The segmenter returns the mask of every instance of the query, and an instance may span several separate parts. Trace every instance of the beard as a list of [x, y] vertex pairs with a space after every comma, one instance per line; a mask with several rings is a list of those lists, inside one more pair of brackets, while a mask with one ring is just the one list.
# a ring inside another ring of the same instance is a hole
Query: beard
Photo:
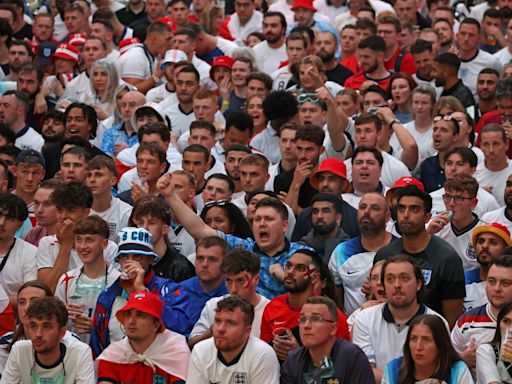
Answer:
[[320, 235], [325, 235], [331, 233], [338, 225], [335, 220], [333, 222], [326, 224], [328, 223], [316, 224], [312, 224], [312, 225], [314, 232]]
[[508, 196], [505, 196], [505, 200], [506, 208], [510, 210], [512, 210], [512, 195]]
[[265, 37], [268, 43], [272, 44], [276, 43], [280, 40], [281, 36], [276, 34], [269, 33], [265, 35]]
[[310, 285], [311, 284], [311, 280], [309, 278], [299, 283], [295, 283], [295, 285], [291, 286], [290, 286], [285, 283], [284, 286], [287, 292], [294, 293], [301, 293], [306, 291]]
[[443, 78], [436, 78], [435, 81], [435, 85], [439, 87], [441, 87], [445, 85], [445, 79]]
[[62, 133], [50, 135], [42, 134], [42, 136], [47, 143], [55, 143], [60, 142], [63, 140], [64, 136], [64, 132], [62, 132]]
[[321, 59], [323, 63], [327, 63], [328, 62], [334, 58], [334, 51], [333, 53], [329, 53], [324, 51], [321, 51], [317, 53], [317, 56]]
[[379, 223], [360, 223], [359, 226], [361, 235], [368, 237], [377, 235], [378, 234], [384, 230], [385, 230], [385, 222], [383, 226]]
[[364, 71], [362, 72], [370, 73], [374, 72], [378, 67], [378, 63], [376, 62], [375, 62], [371, 65], [370, 65], [366, 71]]

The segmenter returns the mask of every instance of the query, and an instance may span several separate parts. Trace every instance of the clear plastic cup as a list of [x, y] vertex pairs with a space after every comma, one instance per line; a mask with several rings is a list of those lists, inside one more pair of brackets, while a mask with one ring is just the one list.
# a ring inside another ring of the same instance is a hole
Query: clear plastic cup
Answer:
[[500, 352], [500, 359], [504, 362], [512, 363], [512, 330], [511, 328], [507, 328], [505, 335], [502, 335], [502, 338]]

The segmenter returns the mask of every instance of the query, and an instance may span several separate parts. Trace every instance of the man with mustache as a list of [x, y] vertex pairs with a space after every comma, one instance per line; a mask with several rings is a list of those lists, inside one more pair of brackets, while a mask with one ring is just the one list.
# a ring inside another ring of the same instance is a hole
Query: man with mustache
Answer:
[[365, 301], [365, 296], [361, 289], [366, 278], [369, 274], [375, 253], [380, 249], [396, 239], [392, 234], [386, 231], [386, 222], [392, 217], [384, 195], [374, 192], [364, 195], [361, 199], [357, 213], [358, 225], [362, 234], [340, 244], [333, 251], [328, 264], [336, 286], [336, 299], [338, 307], [349, 315], [362, 305]]
[[430, 195], [413, 185], [409, 185], [400, 189], [396, 192], [397, 202], [397, 221], [403, 237], [382, 248], [375, 255], [374, 262], [387, 259], [396, 254], [405, 253], [411, 256], [420, 264], [425, 280], [425, 290], [424, 303], [431, 308], [444, 316], [452, 328], [457, 318], [463, 313], [463, 302], [465, 295], [465, 286], [464, 273], [461, 260], [451, 245], [437, 236], [432, 236], [426, 231], [425, 224], [430, 220], [432, 201]]
[[263, 21], [263, 33], [266, 39], [266, 40], [258, 44], [253, 48], [256, 58], [256, 62], [258, 69], [270, 75], [279, 68], [281, 63], [287, 59], [285, 36], [287, 25], [284, 15], [280, 12], [268, 12], [264, 14]]
[[312, 216], [312, 230], [300, 240], [313, 248], [323, 259], [326, 264], [328, 262], [332, 252], [337, 245], [349, 239], [348, 235], [339, 227], [342, 219], [341, 208], [341, 198], [325, 193], [318, 193], [311, 198]]

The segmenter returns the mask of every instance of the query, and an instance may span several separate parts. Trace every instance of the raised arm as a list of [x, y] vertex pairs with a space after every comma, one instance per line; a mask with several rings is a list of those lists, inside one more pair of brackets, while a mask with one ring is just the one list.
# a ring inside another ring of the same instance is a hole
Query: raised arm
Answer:
[[383, 120], [385, 124], [387, 124], [395, 134], [403, 150], [400, 160], [406, 165], [409, 170], [414, 170], [418, 161], [418, 146], [413, 136], [401, 123], [397, 121], [393, 112], [388, 108], [381, 108], [378, 113]]
[[346, 140], [344, 132], [348, 124], [348, 119], [338, 108], [334, 97], [324, 85], [316, 90], [317, 95], [327, 106], [327, 126], [331, 143], [332, 149], [337, 152], [341, 152], [346, 146]]
[[166, 173], [159, 178], [156, 186], [158, 191], [162, 195], [178, 221], [195, 240], [199, 240], [205, 237], [215, 235], [216, 231], [204, 223], [202, 219], [196, 215], [196, 213], [180, 199], [174, 188], [174, 184], [172, 180], [172, 174]]

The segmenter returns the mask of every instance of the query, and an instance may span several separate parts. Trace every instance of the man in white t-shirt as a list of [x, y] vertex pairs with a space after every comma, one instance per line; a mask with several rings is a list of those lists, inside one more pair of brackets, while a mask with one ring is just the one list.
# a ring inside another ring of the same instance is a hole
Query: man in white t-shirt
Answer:
[[287, 56], [285, 42], [285, 35], [287, 23], [282, 13], [278, 12], [267, 12], [263, 18], [263, 33], [266, 39], [266, 40], [253, 47], [256, 58], [256, 63], [259, 71], [265, 72], [270, 75], [279, 68], [281, 63], [286, 60]]
[[166, 51], [172, 48], [172, 31], [168, 25], [160, 22], [153, 22], [148, 27], [144, 44], [132, 48], [121, 56], [118, 63], [119, 75], [122, 80], [137, 87], [137, 90], [145, 94], [152, 88], [159, 83], [163, 75], [162, 69], [154, 66], [156, 62], [155, 57], [163, 57]]
[[[465, 147], [455, 147], [447, 152], [444, 169], [446, 180], [448, 180], [459, 174], [464, 174], [469, 176], [473, 176], [476, 170], [477, 164], [477, 157], [472, 149]], [[474, 211], [478, 217], [482, 217], [486, 213], [498, 209], [499, 206], [494, 196], [480, 186], [479, 186], [476, 198], [478, 199], [478, 203], [474, 209]], [[435, 215], [446, 210], [446, 208], [442, 197], [445, 193], [445, 189], [444, 187], [430, 193], [432, 200], [432, 213]]]
[[[444, 183], [445, 192], [442, 197], [447, 211], [434, 217], [428, 225], [427, 229], [430, 234], [435, 234], [446, 241], [453, 246], [462, 261], [467, 284], [471, 280], [470, 276], [479, 268], [472, 242], [473, 232], [476, 226], [482, 223], [473, 211], [478, 202], [477, 198], [478, 184], [474, 178], [468, 175], [462, 174], [457, 174]], [[447, 216], [446, 212], [453, 212], [451, 219]]]
[[308, 40], [299, 32], [292, 32], [286, 39], [286, 58], [288, 65], [281, 67], [272, 73], [270, 74], [273, 81], [273, 90], [285, 90], [289, 87], [289, 83], [293, 76], [291, 72], [291, 66], [300, 62], [308, 53]]
[[198, 71], [192, 66], [185, 66], [180, 68], [175, 75], [176, 95], [178, 99], [178, 103], [172, 105], [164, 110], [165, 113], [169, 118], [171, 122], [171, 131], [179, 137], [188, 130], [191, 123], [196, 119], [193, 110], [193, 96], [199, 89], [200, 76]]
[[256, 10], [255, 0], [240, 0], [234, 2], [236, 12], [226, 18], [220, 27], [219, 35], [229, 40], [234, 41], [240, 46], [244, 46], [248, 35], [253, 32], [262, 32], [262, 26], [263, 16], [260, 11]]
[[1, 377], [0, 384], [23, 383], [95, 383], [94, 365], [90, 348], [87, 344], [78, 341], [70, 344], [65, 344], [62, 339], [66, 333], [66, 324], [68, 320], [68, 313], [65, 306], [58, 298], [52, 296], [39, 299], [30, 304], [27, 313], [30, 323], [30, 340], [21, 340], [14, 344]]
[[[260, 336], [261, 321], [264, 309], [269, 300], [255, 291], [259, 281], [260, 261], [257, 255], [249, 251], [237, 248], [225, 255], [221, 265], [221, 270], [224, 275], [225, 282], [231, 296], [232, 295], [237, 295], [248, 301], [254, 308], [254, 318], [252, 322], [251, 336], [258, 337]], [[211, 329], [214, 324], [215, 312], [218, 302], [229, 295], [212, 298], [205, 305], [200, 315], [199, 319], [192, 330], [189, 337], [189, 346], [192, 347], [200, 341], [210, 338], [213, 334]]]
[[59, 279], [55, 294], [59, 298], [66, 304], [71, 322], [67, 328], [79, 335], [83, 342], [89, 343], [91, 326], [97, 299], [102, 291], [116, 281], [120, 274], [118, 270], [114, 268], [113, 264], [106, 264], [103, 254], [108, 244], [108, 238], [110, 233], [108, 223], [95, 214], [84, 219], [77, 224], [74, 233], [74, 245], [83, 266], [64, 273]]
[[223, 383], [237, 382], [279, 384], [279, 365], [276, 355], [271, 347], [263, 341], [250, 335], [254, 316], [254, 308], [249, 302], [238, 296], [230, 296], [218, 302], [215, 312], [215, 319], [212, 332], [214, 337], [202, 341], [194, 347], [190, 360], [187, 378], [187, 382], [198, 384], [206, 384], [214, 382]]
[[507, 152], [509, 141], [503, 128], [500, 125], [492, 123], [485, 126], [480, 133], [481, 142], [480, 146], [485, 156], [485, 160], [477, 166], [475, 176], [481, 187], [489, 191], [496, 199], [499, 205], [502, 206], [505, 204], [503, 192], [507, 183], [507, 180], [512, 173], [512, 160], [508, 159]]
[[6, 292], [12, 302], [16, 301], [16, 296], [19, 289], [25, 282], [35, 279], [37, 275], [36, 262], [35, 256], [37, 252], [37, 248], [21, 239], [15, 237], [16, 231], [20, 229], [28, 216], [28, 212], [25, 202], [19, 197], [12, 194], [5, 194], [0, 197], [0, 278], [0, 284]]
[[28, 98], [23, 92], [14, 90], [7, 90], [0, 98], [0, 123], [6, 124], [16, 135], [15, 146], [22, 150], [27, 149], [33, 149], [40, 152], [44, 143], [44, 138], [32, 128], [27, 125], [26, 118], [28, 112], [29, 102]]
[[187, 55], [182, 51], [174, 49], [167, 50], [160, 65], [166, 81], [164, 83], [154, 87], [149, 90], [146, 95], [146, 100], [149, 102], [159, 103], [168, 98], [172, 104], [178, 101], [175, 94], [174, 71], [176, 67], [176, 63], [182, 61], [187, 60]]
[[500, 65], [503, 66], [508, 63], [512, 60], [512, 19], [508, 21], [507, 29], [507, 33], [505, 37], [507, 41], [507, 46], [506, 46], [497, 52], [493, 55], [494, 59], [497, 60]]
[[460, 22], [459, 30], [456, 35], [459, 48], [458, 56], [460, 60], [459, 77], [462, 81], [472, 92], [475, 99], [478, 97], [476, 89], [477, 78], [479, 73], [483, 68], [490, 67], [499, 71], [501, 67], [491, 54], [487, 52], [477, 49], [481, 39], [481, 28], [480, 24], [477, 20], [470, 18], [466, 18]]
[[[421, 314], [440, 315], [420, 302], [419, 296], [425, 285], [423, 274], [420, 266], [411, 256], [402, 254], [391, 257], [384, 262], [382, 269], [382, 280], [386, 294], [386, 303], [376, 305], [362, 310], [356, 318], [352, 338], [352, 342], [361, 348], [368, 358], [372, 366], [377, 383], [381, 380], [385, 366], [389, 361], [402, 355], [403, 346], [408, 332], [408, 324], [415, 317]], [[448, 329], [448, 323], [443, 318], [443, 321]]]
[[[38, 269], [37, 278], [54, 290], [61, 275], [67, 271], [72, 269], [79, 268], [82, 264], [78, 255], [74, 247], [74, 230], [79, 220], [85, 218], [89, 215], [93, 200], [91, 189], [77, 182], [72, 182], [56, 188], [52, 194], [52, 200], [57, 209], [57, 218], [59, 223], [57, 233], [58, 234], [44, 237], [40, 240], [37, 255], [37, 267]], [[117, 248], [114, 242], [109, 242], [104, 255], [106, 261], [113, 261]]]
[[128, 226], [128, 222], [132, 211], [132, 207], [120, 199], [112, 196], [112, 188], [117, 184], [117, 172], [114, 161], [108, 156], [98, 155], [88, 162], [86, 174], [85, 185], [90, 188], [93, 196], [93, 201], [90, 213], [92, 215], [97, 215], [107, 222], [110, 230], [110, 240], [117, 241], [117, 235], [121, 229]]
[[[378, 140], [380, 138], [383, 123], [378, 115], [372, 114], [367, 112], [360, 115], [355, 122], [355, 141], [356, 147], [363, 146], [371, 148], [377, 148]], [[394, 157], [383, 151], [380, 151], [383, 159], [382, 170], [380, 179], [384, 187], [391, 188], [398, 179], [404, 176], [410, 176], [410, 172], [404, 163]], [[351, 175], [352, 171], [352, 162], [350, 158], [344, 161], [347, 167], [347, 175]], [[394, 120], [391, 125], [396, 124]]]

